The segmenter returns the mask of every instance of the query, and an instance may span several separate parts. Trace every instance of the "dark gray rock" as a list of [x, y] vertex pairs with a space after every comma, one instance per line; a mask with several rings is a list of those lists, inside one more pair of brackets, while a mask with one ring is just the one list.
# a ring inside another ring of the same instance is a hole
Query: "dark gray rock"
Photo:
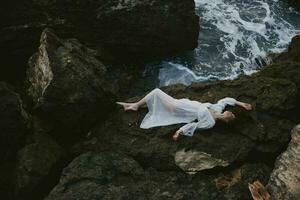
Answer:
[[116, 89], [110, 84], [106, 78], [106, 67], [99, 61], [95, 57], [94, 51], [85, 47], [76, 40], [65, 40], [59, 39], [50, 29], [45, 29], [41, 37], [39, 51], [30, 58], [29, 63], [30, 66], [27, 72], [27, 93], [34, 103], [37, 115], [58, 127], [60, 127], [64, 130], [68, 130], [72, 129], [73, 135], [83, 130], [92, 125], [95, 121], [105, 117], [108, 112], [113, 108], [116, 93]]
[[297, 125], [292, 131], [291, 137], [292, 137], [287, 149], [277, 158], [274, 169], [270, 177], [270, 180], [267, 187], [270, 192], [272, 199], [277, 200], [295, 200], [300, 199], [300, 156], [299, 158], [300, 150], [300, 125]]
[[84, 199], [88, 200], [93, 199], [139, 199], [137, 198], [142, 192], [136, 182], [143, 174], [143, 170], [136, 161], [122, 154], [110, 152], [94, 153], [89, 152], [78, 157], [71, 162], [64, 170], [61, 178], [58, 184], [50, 193], [46, 199], [49, 200], [53, 199], [58, 200], [73, 200]]
[[[190, 86], [174, 85], [162, 88], [166, 92], [175, 98], [188, 98], [202, 102], [214, 102], [223, 97], [230, 96], [253, 105], [253, 110], [249, 112], [237, 107], [227, 108], [237, 114], [237, 120], [231, 124], [218, 123], [212, 130], [198, 130], [193, 137], [181, 137], [176, 143], [171, 139], [173, 134], [182, 124], [153, 128], [146, 130], [138, 128], [147, 110], [142, 108], [137, 112], [124, 112], [122, 108], [108, 118], [106, 122], [91, 132], [92, 139], [75, 145], [73, 151], [77, 153], [83, 153], [87, 151], [108, 151], [112, 149], [124, 152], [139, 163], [150, 176], [156, 177], [157, 171], [165, 175], [173, 173], [174, 181], [168, 179], [162, 180], [158, 178], [152, 183], [152, 179], [147, 187], [150, 197], [162, 198], [161, 190], [169, 183], [169, 187], [178, 187], [178, 180], [182, 186], [177, 189], [178, 194], [171, 189], [165, 193], [169, 198], [178, 199], [251, 199], [247, 184], [257, 179], [265, 185], [268, 181], [271, 169], [262, 162], [270, 164], [279, 153], [287, 144], [290, 138], [290, 130], [299, 119], [300, 86], [299, 71], [300, 64], [294, 54], [295, 50], [289, 51], [276, 58], [273, 64], [264, 68], [259, 72], [251, 76], [243, 76], [236, 80], [230, 81], [221, 81], [213, 83], [195, 83]], [[206, 163], [200, 163], [204, 160], [192, 164], [200, 167], [195, 175], [191, 176], [185, 175], [180, 165], [188, 166], [189, 162], [185, 162], [185, 156], [189, 157], [189, 152], [200, 152], [201, 156], [205, 155]], [[238, 176], [225, 188], [220, 188], [214, 180], [220, 180], [225, 172], [240, 165]], [[181, 160], [179, 168], [176, 164], [176, 154], [181, 153]], [[298, 36], [292, 42], [290, 49], [297, 44]], [[134, 97], [126, 101], [135, 101], [142, 97]], [[254, 164], [240, 164], [250, 161]], [[287, 59], [290, 54], [292, 59]]]
[[195, 5], [194, 0], [131, 0], [127, 1], [117, 0], [78, 0], [74, 1], [64, 0], [58, 1], [38, 0], [19, 1], [17, 0], [5, 0], [0, 2], [0, 45], [1, 47], [2, 63], [10, 67], [1, 67], [0, 72], [0, 79], [14, 83], [22, 84], [25, 76], [26, 62], [30, 56], [34, 53], [39, 45], [39, 38], [44, 28], [53, 28], [59, 36], [66, 38], [76, 38], [93, 48], [98, 50], [102, 61], [104, 59], [124, 64], [124, 61], [131, 62], [143, 61], [147, 58], [159, 57], [180, 52], [188, 49], [192, 49], [197, 46], [197, 40], [199, 29], [199, 21], [198, 16], [194, 13]]
[[98, 29], [97, 36], [104, 49], [108, 49], [112, 55], [118, 55], [131, 60], [133, 54], [135, 59], [140, 59], [145, 57], [149, 57], [167, 55], [177, 53], [175, 52], [196, 48], [199, 30], [199, 19], [195, 12], [195, 4], [193, 0], [129, 0], [127, 1], [117, 0], [107, 1], [98, 7], [95, 18], [95, 25]]
[[200, 171], [206, 170], [207, 169], [211, 169], [215, 167], [220, 166], [225, 167], [229, 165], [229, 163], [227, 160], [223, 160], [214, 158], [209, 154], [203, 152], [192, 150], [185, 151], [185, 149], [179, 151], [177, 151], [175, 155], [175, 161], [176, 165], [182, 169], [184, 171], [189, 174], [194, 174]]
[[0, 82], [0, 131], [0, 153], [1, 161], [5, 162], [10, 159], [13, 159], [16, 152], [22, 145], [22, 139], [27, 131], [28, 115], [23, 108], [22, 102], [20, 96], [15, 92], [13, 90], [10, 86], [3, 82]]
[[51, 187], [51, 177], [54, 172], [58, 170], [57, 165], [63, 155], [63, 151], [61, 147], [48, 135], [43, 133], [35, 133], [31, 138], [31, 143], [27, 145], [18, 152], [16, 167], [15, 192], [15, 196], [19, 199], [33, 198], [37, 198], [39, 195], [43, 195], [43, 191], [50, 185]]
[[252, 183], [254, 181], [258, 180], [264, 184], [264, 185], [268, 182], [268, 178], [271, 172], [271, 171], [270, 167], [269, 167], [264, 164], [260, 163], [257, 163], [253, 164], [246, 164], [237, 169], [234, 170], [228, 174], [228, 173], [222, 176], [223, 175], [218, 175], [218, 176], [215, 180], [217, 185], [220, 190], [219, 196], [215, 199], [238, 200], [252, 200], [252, 198], [250, 192], [248, 188], [248, 183]]
[[11, 180], [12, 180], [14, 166], [16, 154], [19, 148], [21, 148], [24, 143], [24, 139], [28, 131], [27, 127], [28, 123], [28, 115], [23, 108], [23, 104], [19, 95], [7, 84], [3, 82], [0, 82], [0, 178], [0, 194], [1, 198], [5, 199], [9, 199], [10, 194], [12, 194], [13, 188]]
[[[248, 189], [248, 183], [258, 180], [264, 184], [268, 182], [271, 170], [266, 164], [282, 150], [289, 142], [290, 130], [299, 118], [299, 101], [300, 93], [299, 65], [292, 52], [290, 60], [279, 56], [275, 62], [252, 76], [243, 76], [233, 81], [221, 81], [213, 83], [195, 83], [190, 86], [176, 85], [161, 88], [175, 98], [188, 98], [202, 102], [215, 102], [222, 97], [231, 96], [240, 100], [253, 104], [254, 108], [250, 113], [238, 107], [228, 109], [234, 111], [238, 117], [234, 123], [230, 124], [219, 123], [211, 130], [198, 130], [192, 138], [182, 136], [176, 143], [171, 139], [172, 135], [182, 124], [153, 128], [146, 130], [139, 128], [140, 123], [148, 110], [141, 109], [137, 112], [124, 112], [122, 108], [110, 116], [104, 124], [94, 128], [90, 135], [92, 138], [74, 145], [72, 152], [81, 154], [90, 151], [96, 152], [84, 154], [76, 159], [65, 170], [60, 182], [51, 192], [48, 199], [86, 199], [90, 198], [115, 199], [201, 199], [205, 200], [226, 199], [251, 199], [251, 195]], [[195, 175], [188, 175], [175, 164], [176, 153], [181, 155], [181, 164], [190, 164], [184, 160], [184, 156], [190, 156], [190, 152], [199, 152], [206, 159], [207, 163], [192, 163], [200, 166]], [[126, 167], [126, 173], [120, 178], [119, 168], [110, 166], [120, 166], [116, 163], [126, 158], [126, 163], [136, 163]], [[127, 156], [121, 155], [111, 157], [113, 151], [125, 152]], [[135, 101], [141, 97], [133, 97], [127, 101]], [[139, 175], [128, 173], [128, 171], [138, 171]], [[292, 41], [291, 47], [296, 44], [297, 38]], [[105, 165], [106, 173], [113, 174], [108, 176], [102, 170]], [[105, 183], [103, 177], [107, 177]], [[134, 190], [135, 196], [131, 195]], [[283, 56], [288, 56], [290, 52]], [[96, 168], [100, 170], [96, 172]]]

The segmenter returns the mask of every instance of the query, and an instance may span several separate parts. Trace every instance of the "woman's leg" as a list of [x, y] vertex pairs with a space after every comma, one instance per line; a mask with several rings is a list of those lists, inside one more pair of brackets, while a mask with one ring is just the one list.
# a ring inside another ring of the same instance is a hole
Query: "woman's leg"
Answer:
[[160, 92], [158, 88], [154, 89], [150, 92], [144, 97], [143, 97], [140, 101], [131, 103], [123, 102], [116, 102], [117, 104], [122, 105], [125, 111], [130, 110], [137, 111], [139, 107], [144, 106], [146, 106], [146, 98], [152, 98], [154, 94], [155, 95], [156, 95]]
[[130, 110], [132, 110], [137, 111], [139, 107], [148, 105], [145, 103], [151, 99], [158, 98], [161, 103], [164, 104], [164, 107], [170, 109], [168, 110], [172, 110], [175, 108], [176, 104], [175, 99], [158, 88], [155, 88], [150, 92], [143, 98], [140, 101], [132, 103], [120, 102], [115, 102], [118, 104], [123, 106], [125, 111]]
[[122, 105], [125, 111], [130, 110], [137, 111], [139, 107], [146, 105], [145, 97], [140, 100], [140, 101], [132, 103], [122, 102], [116, 102], [117, 104]]

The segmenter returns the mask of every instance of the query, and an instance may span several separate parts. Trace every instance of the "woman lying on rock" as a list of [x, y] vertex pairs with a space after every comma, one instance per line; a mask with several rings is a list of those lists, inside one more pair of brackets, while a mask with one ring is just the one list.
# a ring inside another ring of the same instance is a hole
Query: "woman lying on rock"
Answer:
[[[187, 123], [176, 131], [173, 136], [173, 139], [176, 141], [180, 135], [193, 136], [195, 129], [207, 129], [211, 128], [215, 125], [216, 121], [220, 121], [229, 122], [235, 119], [235, 116], [232, 112], [228, 111], [223, 112], [223, 111], [227, 104], [232, 106], [237, 105], [242, 107], [247, 110], [251, 110], [252, 108], [251, 104], [241, 102], [236, 100], [232, 98], [227, 97], [220, 100], [215, 104], [207, 103], [202, 103], [184, 98], [182, 99], [176, 99], [170, 96], [161, 90], [157, 88], [149, 93], [143, 98], [139, 101], [134, 103], [116, 102], [118, 104], [123, 106], [125, 111], [131, 110], [136, 111], [142, 106], [147, 105], [149, 111], [144, 118], [141, 124], [140, 123], [140, 128], [147, 129], [153, 127], [162, 126], [181, 123]], [[197, 123], [193, 121], [197, 119]]]

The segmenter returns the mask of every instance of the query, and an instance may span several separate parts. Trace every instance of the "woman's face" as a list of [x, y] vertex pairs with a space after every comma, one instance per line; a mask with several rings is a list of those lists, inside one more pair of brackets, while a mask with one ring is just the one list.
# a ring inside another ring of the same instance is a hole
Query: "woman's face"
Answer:
[[229, 111], [225, 111], [223, 114], [224, 117], [223, 118], [226, 123], [233, 121], [235, 119], [235, 115], [231, 112]]

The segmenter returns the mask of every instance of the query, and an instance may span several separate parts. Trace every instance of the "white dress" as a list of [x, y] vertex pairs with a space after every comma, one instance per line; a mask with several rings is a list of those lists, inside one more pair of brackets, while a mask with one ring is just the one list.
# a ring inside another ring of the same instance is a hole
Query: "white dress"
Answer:
[[188, 123], [181, 127], [182, 134], [188, 136], [193, 136], [195, 129], [207, 129], [212, 128], [215, 124], [215, 119], [207, 108], [214, 110], [218, 112], [222, 112], [227, 105], [235, 105], [237, 101], [233, 98], [227, 97], [220, 100], [215, 104], [207, 103], [202, 103], [184, 98], [182, 99], [176, 99], [170, 96], [161, 90], [157, 88], [146, 95], [145, 97], [149, 112], [148, 112], [140, 124], [140, 128], [147, 129], [153, 127], [162, 126], [181, 123]]

